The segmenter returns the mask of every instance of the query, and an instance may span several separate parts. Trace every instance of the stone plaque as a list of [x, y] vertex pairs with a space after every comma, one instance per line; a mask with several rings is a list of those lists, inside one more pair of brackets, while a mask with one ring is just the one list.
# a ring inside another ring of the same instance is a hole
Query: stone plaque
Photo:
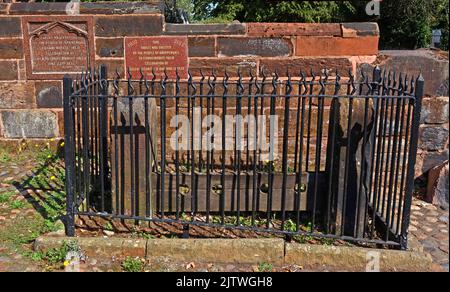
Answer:
[[152, 77], [152, 67], [157, 75], [157, 76], [161, 76], [165, 69], [169, 78], [175, 78], [177, 69], [181, 78], [187, 78], [188, 72], [188, 42], [186, 37], [159, 36], [157, 37], [131, 37], [125, 39], [125, 51], [126, 67], [129, 68], [134, 77], [140, 76], [139, 69], [140, 67], [149, 79]]
[[94, 65], [93, 26], [91, 17], [71, 17], [61, 16], [47, 17], [23, 17], [24, 38], [24, 42], [26, 62], [26, 70], [28, 79], [61, 79], [64, 74], [76, 74], [81, 72]]

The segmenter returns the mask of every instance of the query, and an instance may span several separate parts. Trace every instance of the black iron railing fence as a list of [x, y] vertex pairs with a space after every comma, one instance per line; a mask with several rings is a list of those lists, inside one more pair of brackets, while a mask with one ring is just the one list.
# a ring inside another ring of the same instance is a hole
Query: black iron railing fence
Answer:
[[406, 248], [417, 146], [419, 119], [424, 82], [422, 77], [415, 78], [375, 68], [371, 77], [361, 73], [357, 81], [353, 75], [301, 73], [282, 78], [277, 74], [243, 77], [239, 71], [235, 77], [226, 76], [218, 77], [213, 70], [210, 75], [168, 78], [167, 74], [143, 73], [135, 78], [128, 72], [127, 78], [107, 78], [105, 66], [78, 76], [75, 80], [64, 77], [64, 101], [68, 235], [74, 235], [74, 216], [80, 215], [159, 222], [181, 226], [186, 230], [192, 225], [222, 227], [296, 235], [304, 235], [366, 242]]

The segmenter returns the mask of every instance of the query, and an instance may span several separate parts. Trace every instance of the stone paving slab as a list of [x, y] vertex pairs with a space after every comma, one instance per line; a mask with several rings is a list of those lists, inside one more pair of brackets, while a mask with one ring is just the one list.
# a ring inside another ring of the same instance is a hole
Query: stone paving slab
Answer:
[[[443, 270], [449, 271], [449, 260], [448, 256], [449, 242], [448, 210], [443, 210], [418, 199], [413, 199], [410, 232], [410, 238], [416, 240], [421, 249], [432, 257], [434, 263]], [[30, 171], [39, 164], [38, 162], [32, 159], [22, 157], [21, 159], [4, 159], [0, 165], [0, 194], [8, 192], [14, 191], [13, 200], [18, 201], [26, 201], [27, 194], [19, 192], [17, 188], [12, 184], [12, 181], [19, 181], [24, 177], [34, 174]], [[42, 270], [42, 267], [19, 254], [4, 242], [0, 242], [0, 271], [29, 271]], [[0, 229], [4, 230], [7, 226], [11, 226], [15, 224], [16, 220], [23, 220], [20, 218], [31, 218], [32, 216], [39, 215], [38, 211], [30, 205], [23, 209], [12, 209], [8, 206], [4, 204], [0, 204]], [[90, 264], [88, 270], [96, 270], [98, 266]], [[228, 267], [220, 270], [229, 271]], [[239, 269], [236, 264], [232, 264], [237, 269]], [[94, 260], [100, 263], [101, 259]], [[179, 266], [184, 269], [183, 265]]]
[[409, 230], [411, 235], [419, 242], [425, 252], [431, 255], [434, 263], [438, 265], [444, 270], [448, 272], [449, 270], [449, 227], [448, 223], [449, 217], [449, 210], [444, 210], [431, 204], [425, 202], [418, 199], [413, 200], [411, 215], [411, 221]]

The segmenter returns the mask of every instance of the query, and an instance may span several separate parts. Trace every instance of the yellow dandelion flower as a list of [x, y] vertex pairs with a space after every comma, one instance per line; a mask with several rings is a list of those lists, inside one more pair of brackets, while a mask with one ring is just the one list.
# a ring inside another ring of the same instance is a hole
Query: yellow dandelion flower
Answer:
[[67, 261], [64, 261], [64, 265], [65, 267], [69, 266], [70, 262], [69, 264], [69, 261], [65, 260]]
[[50, 179], [52, 180], [56, 180], [56, 177], [55, 176], [51, 176]]
[[50, 141], [53, 142], [56, 140], [53, 138], [51, 138]]
[[62, 147], [66, 144], [64, 142], [61, 142], [60, 146]]

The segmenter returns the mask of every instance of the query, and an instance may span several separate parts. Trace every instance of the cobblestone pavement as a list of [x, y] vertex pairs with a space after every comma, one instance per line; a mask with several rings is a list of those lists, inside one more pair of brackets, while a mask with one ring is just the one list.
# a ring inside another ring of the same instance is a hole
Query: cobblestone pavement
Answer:
[[[23, 178], [36, 176], [35, 168], [40, 164], [31, 157], [21, 156], [21, 159], [4, 159], [0, 165], [0, 271], [44, 271], [48, 269], [45, 262], [33, 260], [30, 256], [32, 239], [37, 236], [36, 232], [41, 228], [44, 221], [44, 213], [36, 203], [35, 194], [43, 198], [45, 191], [33, 189], [28, 185], [18, 186], [16, 182], [22, 182]], [[430, 254], [438, 268], [449, 271], [449, 260], [448, 256], [449, 240], [448, 234], [449, 230], [448, 221], [449, 214], [448, 210], [443, 210], [418, 199], [414, 199], [412, 208], [410, 232], [422, 246], [424, 251]], [[177, 266], [157, 265], [154, 262], [149, 270], [161, 270], [226, 271], [244, 271], [255, 270], [255, 267], [250, 267], [227, 265], [223, 266], [203, 265], [197, 263]], [[88, 271], [108, 271], [121, 269], [120, 262], [113, 262], [103, 259], [89, 259], [89, 261], [82, 265], [82, 269]], [[279, 271], [301, 271], [302, 267], [272, 267]]]
[[449, 227], [448, 223], [449, 217], [449, 212], [433, 205], [417, 199], [414, 199], [412, 204], [411, 221], [409, 230], [411, 235], [415, 237], [422, 246], [424, 251], [425, 252], [430, 254], [434, 263], [438, 265], [446, 271], [449, 271]]
[[40, 271], [41, 269], [37, 263], [24, 256], [24, 251], [31, 251], [31, 245], [21, 241], [27, 234], [28, 229], [25, 222], [33, 223], [38, 213], [32, 205], [27, 203], [27, 198], [14, 187], [13, 182], [30, 173], [30, 170], [36, 166], [37, 162], [31, 159], [17, 159], [13, 162], [6, 159], [0, 163], [0, 272], [29, 271]]

